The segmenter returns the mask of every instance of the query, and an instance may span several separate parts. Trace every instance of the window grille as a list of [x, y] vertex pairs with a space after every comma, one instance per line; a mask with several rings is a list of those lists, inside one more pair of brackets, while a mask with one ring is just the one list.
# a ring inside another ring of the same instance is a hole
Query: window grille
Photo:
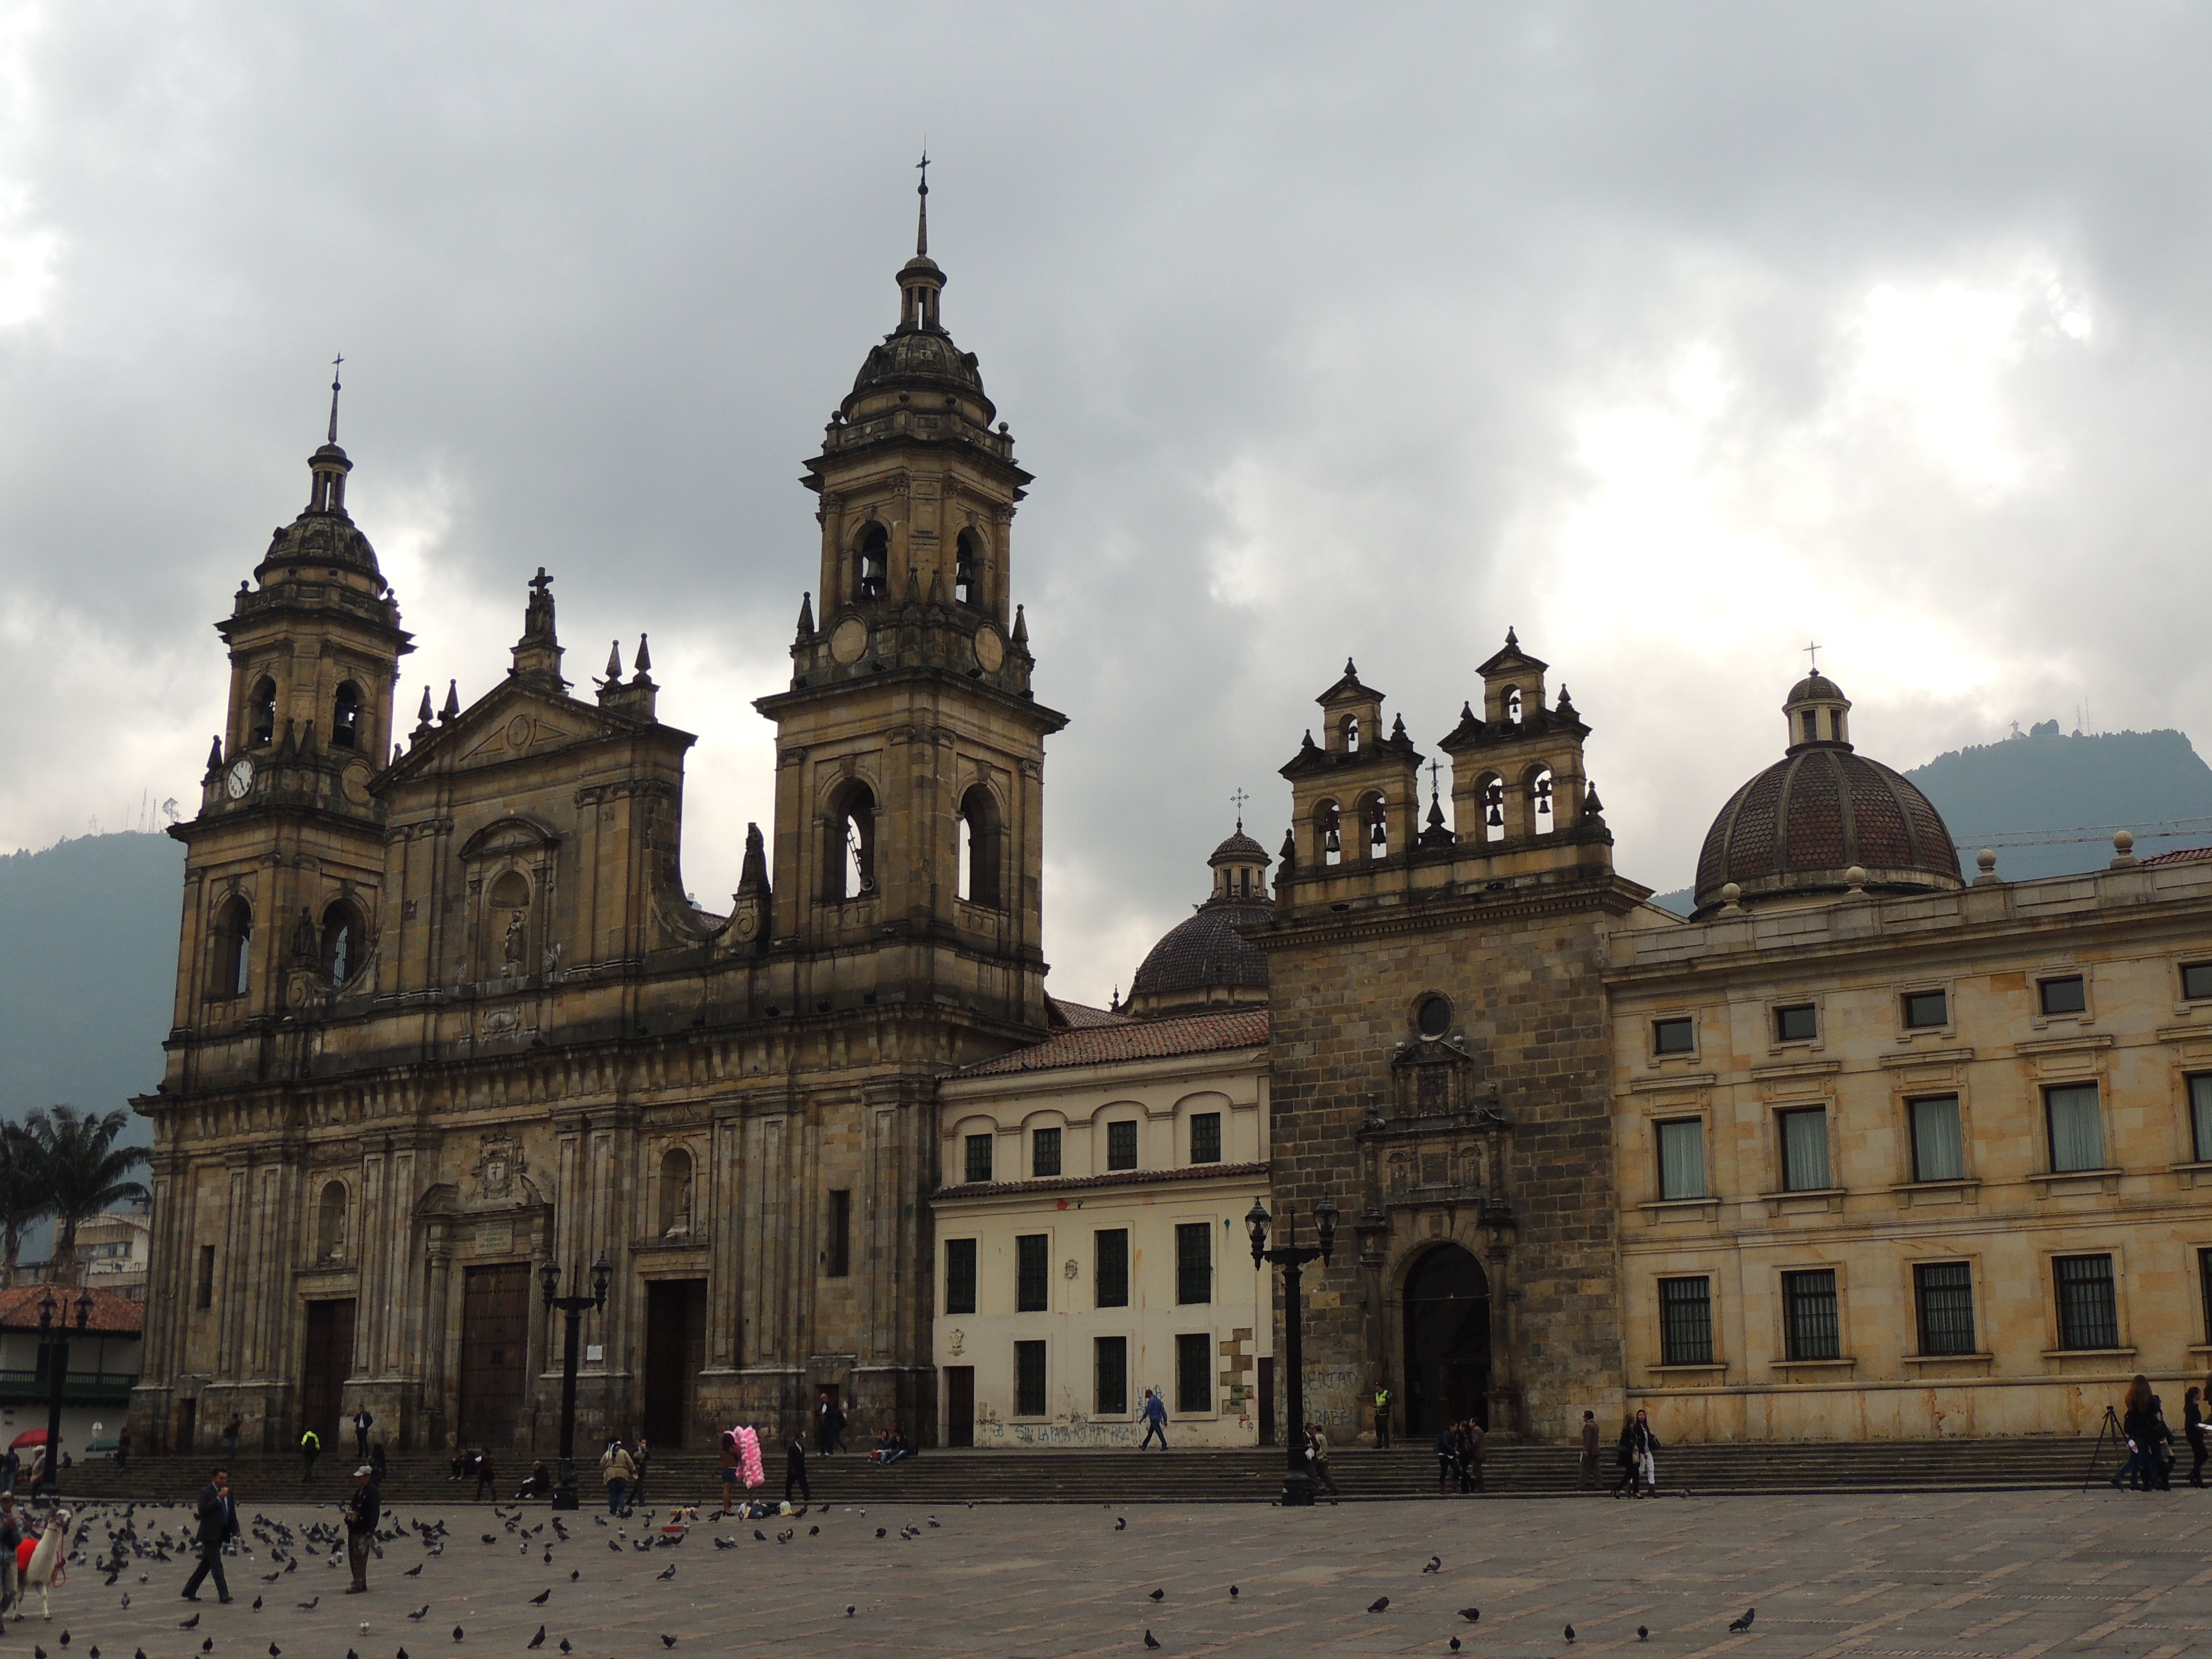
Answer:
[[976, 1310], [977, 1262], [977, 1241], [970, 1237], [945, 1241], [945, 1311], [949, 1314], [974, 1314]]
[[1040, 1340], [1017, 1341], [1014, 1346], [1015, 1390], [1014, 1414], [1022, 1417], [1042, 1417], [1047, 1414], [1046, 1364], [1046, 1342]]
[[1048, 1235], [1034, 1234], [1017, 1236], [1017, 1312], [1048, 1310]]
[[1920, 1350], [1922, 1355], [1963, 1355], [1976, 1352], [1970, 1267], [1963, 1261], [1915, 1265], [1914, 1276]]
[[1177, 1334], [1176, 1339], [1176, 1411], [1185, 1413], [1207, 1413], [1212, 1411], [1212, 1340], [1209, 1333]]
[[1056, 1177], [1061, 1174], [1061, 1131], [1057, 1127], [1035, 1129], [1032, 1135], [1032, 1176], [1036, 1178]]
[[1783, 1274], [1787, 1358], [1791, 1361], [1832, 1360], [1840, 1357], [1838, 1299], [1835, 1272], [1832, 1268], [1786, 1273]]
[[1108, 1167], [1109, 1171], [1133, 1170], [1138, 1167], [1137, 1147], [1137, 1122], [1133, 1120], [1110, 1121], [1108, 1125]]
[[1176, 1230], [1177, 1301], [1181, 1304], [1206, 1304], [1212, 1301], [1212, 1224], [1208, 1222], [1177, 1224]]
[[1698, 1365], [1712, 1364], [1710, 1281], [1706, 1277], [1665, 1279], [1659, 1281], [1662, 1360], [1668, 1365]]
[[1221, 1161], [1221, 1114], [1216, 1113], [1193, 1114], [1190, 1121], [1190, 1162], [1194, 1164], [1215, 1163]]
[[1094, 1414], [1104, 1416], [1125, 1414], [1128, 1412], [1127, 1339], [1120, 1335], [1094, 1339]]
[[970, 1183], [990, 1182], [993, 1179], [993, 1153], [994, 1135], [987, 1133], [968, 1135], [965, 1139], [965, 1180]]
[[1129, 1300], [1129, 1235], [1126, 1230], [1100, 1231], [1095, 1234], [1095, 1303], [1100, 1308], [1128, 1306]]
[[2104, 1350], [2119, 1347], [2112, 1257], [2108, 1255], [2054, 1257], [2053, 1266], [2059, 1328], [2059, 1347], [2069, 1350]]

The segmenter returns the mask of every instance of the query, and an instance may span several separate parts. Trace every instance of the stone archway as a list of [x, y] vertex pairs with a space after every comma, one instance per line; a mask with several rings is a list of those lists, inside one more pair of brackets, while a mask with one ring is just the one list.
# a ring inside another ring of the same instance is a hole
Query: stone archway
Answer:
[[1446, 1424], [1472, 1417], [1487, 1430], [1490, 1369], [1490, 1291], [1487, 1275], [1474, 1255], [1458, 1245], [1445, 1243], [1417, 1260], [1405, 1279], [1401, 1304], [1404, 1344], [1405, 1422], [1410, 1437], [1432, 1436]]

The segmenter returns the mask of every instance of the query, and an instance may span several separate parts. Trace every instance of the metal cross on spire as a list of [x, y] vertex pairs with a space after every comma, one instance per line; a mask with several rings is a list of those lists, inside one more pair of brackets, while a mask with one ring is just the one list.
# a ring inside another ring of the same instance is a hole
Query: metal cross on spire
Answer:
[[921, 175], [917, 193], [919, 199], [917, 246], [917, 257], [926, 257], [927, 252], [927, 198], [928, 192], [927, 179], [927, 168], [931, 164], [927, 152], [926, 140], [921, 159], [917, 164]]
[[1811, 672], [1817, 674], [1817, 651], [1823, 647], [1814, 641], [1808, 641], [1808, 647], [1803, 648], [1808, 655], [1811, 665]]
[[342, 352], [333, 358], [334, 378], [331, 386], [332, 396], [328, 431], [327, 441], [334, 446], [337, 440], [337, 409], [340, 387], [340, 368], [343, 361]]
[[1438, 778], [1440, 770], [1440, 763], [1432, 758], [1429, 763], [1428, 769], [1431, 775], [1432, 801], [1439, 795]]
[[1233, 793], [1231, 799], [1236, 809], [1236, 821], [1237, 832], [1241, 833], [1243, 829], [1242, 815], [1243, 807], [1251, 798], [1241, 787]]

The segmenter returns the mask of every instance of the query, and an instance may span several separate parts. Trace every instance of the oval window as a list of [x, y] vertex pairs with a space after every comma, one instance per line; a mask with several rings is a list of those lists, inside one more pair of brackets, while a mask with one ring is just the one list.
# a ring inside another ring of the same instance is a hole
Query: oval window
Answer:
[[1454, 1010], [1449, 1000], [1440, 995], [1428, 997], [1420, 1003], [1417, 1011], [1417, 1029], [1423, 1038], [1433, 1040], [1442, 1037], [1449, 1029]]

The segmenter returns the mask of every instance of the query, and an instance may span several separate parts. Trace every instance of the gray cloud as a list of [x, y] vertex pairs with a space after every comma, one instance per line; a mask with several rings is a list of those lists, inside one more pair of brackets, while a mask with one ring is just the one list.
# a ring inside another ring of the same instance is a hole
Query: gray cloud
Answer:
[[2087, 702], [2100, 725], [2195, 725], [2212, 685], [2203, 658], [2208, 153], [2194, 80], [2212, 23], [2173, 7], [1166, 8], [440, 9], [88, 8], [29, 4], [0, 21], [0, 845], [36, 845], [193, 787], [224, 688], [212, 618], [303, 493], [328, 356], [346, 350], [352, 506], [385, 558], [420, 642], [406, 678], [480, 692], [502, 668], [530, 570], [553, 568], [575, 678], [649, 629], [667, 718], [696, 731], [685, 868], [702, 899], [732, 884], [746, 818], [766, 818], [769, 744], [749, 699], [775, 685], [816, 537], [797, 469], [873, 337], [890, 325], [921, 136], [939, 158], [932, 248], [951, 274], [945, 309], [1039, 477], [1014, 544], [1047, 699], [1074, 717], [1048, 762], [1048, 945], [1062, 994], [1100, 999], [1202, 887], [1237, 786], [1272, 847], [1287, 796], [1273, 776], [1347, 653], [1431, 747], [1510, 623], [1575, 691], [1627, 874], [1677, 885], [1718, 802], [1777, 748], [1779, 700], [1812, 634], [1857, 702], [1862, 744], [1899, 766]]

